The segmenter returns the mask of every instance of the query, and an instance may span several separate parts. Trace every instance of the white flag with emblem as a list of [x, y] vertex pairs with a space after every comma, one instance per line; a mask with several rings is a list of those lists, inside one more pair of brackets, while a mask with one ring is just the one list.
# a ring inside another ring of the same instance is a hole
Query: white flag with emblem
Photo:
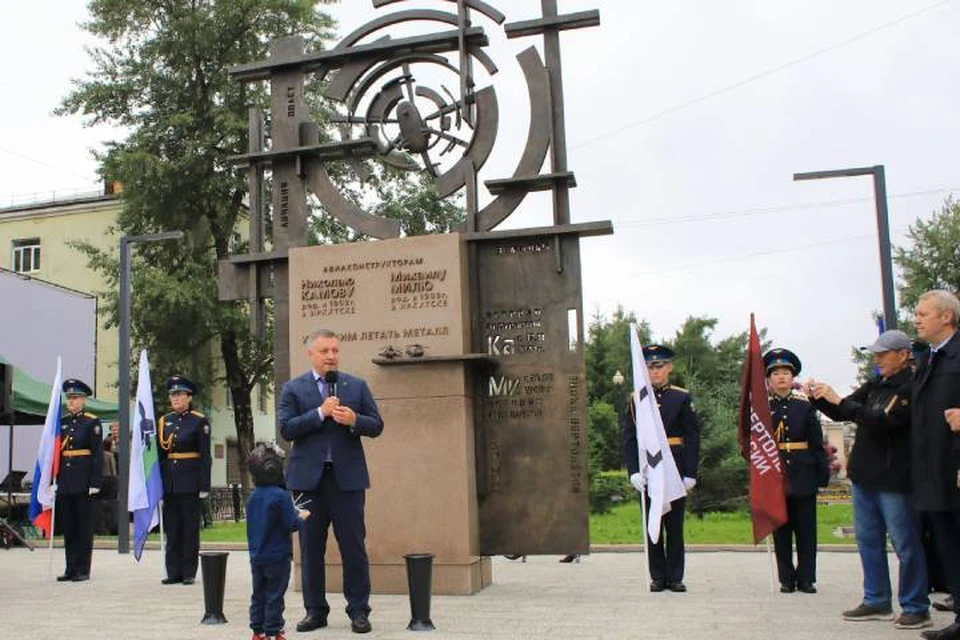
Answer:
[[647, 525], [650, 540], [655, 544], [659, 541], [662, 516], [671, 510], [671, 501], [684, 497], [686, 492], [668, 444], [660, 412], [646, 366], [636, 324], [631, 324], [630, 339], [634, 389], [633, 397], [640, 472], [645, 475], [647, 493], [650, 503]]

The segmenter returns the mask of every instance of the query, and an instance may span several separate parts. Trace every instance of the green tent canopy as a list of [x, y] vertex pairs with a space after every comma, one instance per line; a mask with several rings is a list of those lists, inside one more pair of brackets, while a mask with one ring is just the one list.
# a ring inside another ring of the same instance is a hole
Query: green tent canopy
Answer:
[[[51, 395], [51, 385], [34, 379], [14, 365], [13, 386], [13, 405], [14, 411], [25, 416], [39, 417], [41, 424], [46, 415]], [[118, 421], [118, 403], [103, 401], [91, 397], [86, 400], [86, 411], [95, 414], [104, 422]], [[4, 357], [0, 355], [0, 363], [10, 363]]]

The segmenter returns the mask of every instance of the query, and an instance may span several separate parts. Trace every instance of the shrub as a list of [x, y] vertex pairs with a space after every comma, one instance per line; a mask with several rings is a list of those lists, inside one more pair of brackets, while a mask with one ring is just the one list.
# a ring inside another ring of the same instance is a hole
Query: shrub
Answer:
[[636, 492], [630, 483], [625, 471], [620, 469], [619, 471], [610, 471], [598, 472], [591, 475], [589, 500], [591, 512], [595, 514], [608, 513], [615, 504], [635, 499]]

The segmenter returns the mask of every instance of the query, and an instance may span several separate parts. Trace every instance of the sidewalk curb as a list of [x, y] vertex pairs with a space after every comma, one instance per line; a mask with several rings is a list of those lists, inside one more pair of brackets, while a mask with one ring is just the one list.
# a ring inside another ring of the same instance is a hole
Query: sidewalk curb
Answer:
[[[757, 545], [745, 544], [686, 544], [685, 548], [687, 552], [698, 553], [739, 552], [747, 552], [766, 553], [766, 546], [762, 544]], [[595, 544], [590, 547], [590, 554], [601, 553], [636, 553], [644, 551], [644, 546], [640, 544]], [[205, 541], [200, 544], [201, 551], [247, 551], [247, 544], [243, 542], [217, 541]], [[856, 544], [818, 544], [818, 552], [834, 552], [853, 553], [857, 552]], [[116, 549], [116, 539], [104, 538], [96, 538], [94, 542], [94, 549], [103, 550]], [[159, 541], [150, 541], [144, 547], [148, 550], [159, 550], [160, 546]], [[62, 543], [58, 541], [53, 545], [58, 548], [62, 548]], [[34, 542], [44, 542], [42, 546], [46, 546], [45, 541], [30, 541]]]

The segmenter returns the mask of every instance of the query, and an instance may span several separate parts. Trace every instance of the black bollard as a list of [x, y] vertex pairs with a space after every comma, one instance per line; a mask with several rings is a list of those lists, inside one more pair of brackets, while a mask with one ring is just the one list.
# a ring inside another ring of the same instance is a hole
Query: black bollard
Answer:
[[430, 609], [433, 554], [405, 554], [408, 583], [408, 588], [411, 611], [411, 621], [406, 629], [414, 631], [427, 631], [435, 629], [430, 617]]
[[204, 596], [205, 613], [201, 621], [202, 624], [222, 624], [227, 623], [223, 611], [226, 571], [228, 552], [201, 552], [200, 557]]

